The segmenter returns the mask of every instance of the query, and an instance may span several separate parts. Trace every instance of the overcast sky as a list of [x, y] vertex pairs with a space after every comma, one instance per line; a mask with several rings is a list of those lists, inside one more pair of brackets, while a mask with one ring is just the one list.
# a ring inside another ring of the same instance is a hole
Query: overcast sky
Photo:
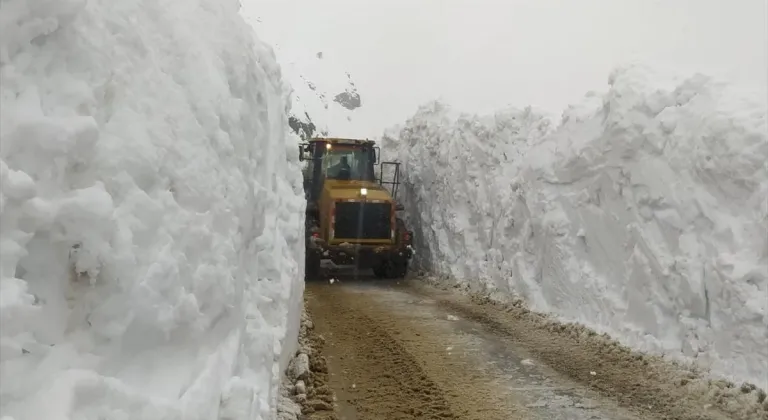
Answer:
[[463, 110], [485, 112], [507, 105], [524, 106], [529, 104], [558, 114], [570, 103], [578, 102], [588, 90], [604, 90], [609, 72], [616, 66], [631, 60], [678, 70], [684, 73], [700, 72], [752, 87], [768, 96], [768, 33], [766, 0], [362, 0], [243, 0], [249, 13], [261, 19], [262, 38], [297, 53], [305, 52], [308, 60], [319, 50], [350, 72], [363, 98], [363, 108], [356, 111], [355, 121], [373, 136], [412, 115], [418, 105], [432, 99], [441, 98]]

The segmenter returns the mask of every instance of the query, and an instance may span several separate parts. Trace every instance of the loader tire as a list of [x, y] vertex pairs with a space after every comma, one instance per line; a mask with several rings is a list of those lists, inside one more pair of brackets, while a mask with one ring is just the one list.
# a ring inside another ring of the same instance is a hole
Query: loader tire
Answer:
[[403, 278], [407, 275], [408, 265], [407, 261], [389, 261], [384, 261], [379, 265], [373, 268], [374, 275], [378, 278], [398, 279]]
[[318, 280], [320, 278], [321, 264], [320, 258], [311, 255], [307, 255], [305, 262], [305, 282], [308, 281]]
[[386, 270], [386, 262], [381, 264], [373, 267], [373, 272], [375, 277], [381, 279], [381, 278], [385, 278], [387, 273]]
[[397, 279], [402, 279], [406, 277], [408, 269], [408, 261], [400, 261], [396, 262], [392, 261], [390, 265], [390, 269], [388, 273], [388, 278]]

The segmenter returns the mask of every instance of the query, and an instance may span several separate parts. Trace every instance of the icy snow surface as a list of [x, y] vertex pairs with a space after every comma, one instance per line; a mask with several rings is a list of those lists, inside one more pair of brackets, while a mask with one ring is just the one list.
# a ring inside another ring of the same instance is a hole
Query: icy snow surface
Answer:
[[768, 144], [765, 102], [698, 75], [685, 79], [662, 79], [646, 68], [624, 67], [612, 73], [607, 94], [589, 94], [583, 104], [566, 109], [559, 127], [532, 110], [505, 110], [489, 116], [456, 115], [440, 103], [426, 105], [402, 127], [390, 131], [383, 141], [387, 152], [402, 161], [405, 175], [404, 201], [409, 221], [415, 227], [416, 248], [425, 267], [501, 299], [520, 296], [535, 310], [552, 313], [609, 334], [638, 349], [665, 354], [711, 368], [713, 373], [768, 386]]
[[280, 373], [295, 348], [303, 283], [302, 198], [295, 142], [285, 137], [287, 99], [272, 50], [257, 39], [239, 15], [239, 1], [194, 0], [177, 2], [82, 0], [6, 0], [0, 11], [0, 125], [2, 194], [0, 200], [0, 417], [18, 420], [110, 419], [157, 419], [270, 418], [276, 399]]

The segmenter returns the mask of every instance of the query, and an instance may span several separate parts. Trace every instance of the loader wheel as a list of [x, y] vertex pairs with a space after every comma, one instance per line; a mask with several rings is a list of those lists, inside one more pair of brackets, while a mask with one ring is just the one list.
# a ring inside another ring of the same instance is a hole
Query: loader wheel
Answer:
[[309, 281], [316, 280], [320, 278], [321, 262], [319, 258], [311, 255], [307, 255], [305, 262], [305, 281]]
[[373, 267], [373, 272], [375, 277], [381, 279], [381, 278], [385, 278], [387, 274], [386, 267], [387, 269], [387, 263], [385, 262], [383, 263]]
[[401, 262], [391, 261], [384, 261], [379, 265], [373, 268], [374, 275], [378, 278], [386, 278], [393, 279], [404, 278], [407, 273], [408, 265], [406, 261]]
[[394, 279], [400, 279], [405, 278], [407, 273], [408, 267], [408, 261], [396, 262], [392, 261], [389, 265], [389, 269], [387, 277]]

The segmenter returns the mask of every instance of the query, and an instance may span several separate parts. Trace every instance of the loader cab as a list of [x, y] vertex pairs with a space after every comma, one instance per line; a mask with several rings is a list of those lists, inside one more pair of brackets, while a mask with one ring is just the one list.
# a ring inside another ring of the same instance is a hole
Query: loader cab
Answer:
[[378, 162], [378, 147], [375, 147], [373, 142], [358, 140], [344, 140], [314, 139], [307, 143], [300, 145], [300, 160], [305, 161], [304, 174], [304, 187], [307, 198], [310, 202], [318, 200], [325, 180], [352, 181], [363, 181], [376, 182], [375, 167]]

